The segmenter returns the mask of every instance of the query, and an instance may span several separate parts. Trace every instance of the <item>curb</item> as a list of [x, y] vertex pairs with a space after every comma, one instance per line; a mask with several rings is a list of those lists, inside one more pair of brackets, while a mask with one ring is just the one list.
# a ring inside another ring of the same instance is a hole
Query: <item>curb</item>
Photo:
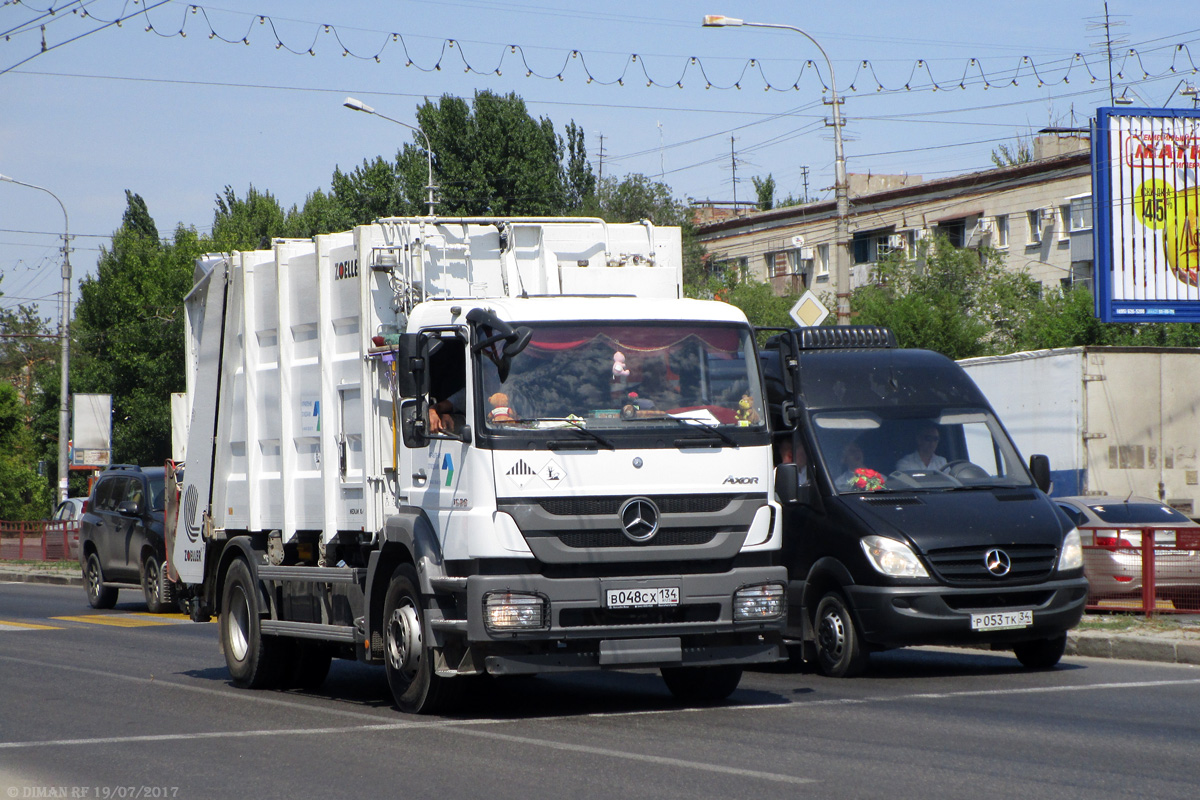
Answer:
[[1195, 665], [1200, 665], [1200, 639], [1168, 638], [1135, 634], [1116, 635], [1105, 633], [1069, 632], [1065, 654], [1103, 658], [1109, 658]]
[[77, 572], [69, 571], [40, 572], [25, 570], [18, 568], [10, 568], [0, 567], [0, 582], [34, 583], [51, 585], [84, 587], [83, 576]]

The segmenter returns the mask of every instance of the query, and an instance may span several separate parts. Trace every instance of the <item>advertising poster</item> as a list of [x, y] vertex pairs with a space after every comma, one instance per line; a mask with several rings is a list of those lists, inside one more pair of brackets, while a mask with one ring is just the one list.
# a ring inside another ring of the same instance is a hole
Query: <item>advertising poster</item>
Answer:
[[1104, 322], [1200, 322], [1200, 111], [1173, 109], [1128, 109], [1100, 108], [1098, 112], [1092, 143], [1094, 210], [1096, 314]]

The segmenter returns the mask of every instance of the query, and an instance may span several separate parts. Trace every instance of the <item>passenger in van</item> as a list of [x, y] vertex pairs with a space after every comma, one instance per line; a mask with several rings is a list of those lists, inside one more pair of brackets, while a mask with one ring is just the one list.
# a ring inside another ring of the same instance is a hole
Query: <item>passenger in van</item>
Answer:
[[947, 459], [935, 453], [940, 440], [940, 434], [937, 426], [933, 422], [922, 425], [917, 436], [917, 449], [899, 459], [896, 465], [897, 471], [918, 472], [937, 470], [942, 470], [947, 464]]
[[811, 480], [808, 466], [806, 450], [802, 445], [794, 451], [790, 437], [780, 440], [778, 447], [779, 453], [779, 464], [795, 463], [798, 471], [798, 485], [803, 486], [808, 484]]
[[844, 446], [841, 456], [841, 465], [844, 471], [837, 477], [836, 484], [840, 487], [845, 487], [855, 476], [855, 470], [865, 467], [863, 452], [857, 441], [851, 441]]

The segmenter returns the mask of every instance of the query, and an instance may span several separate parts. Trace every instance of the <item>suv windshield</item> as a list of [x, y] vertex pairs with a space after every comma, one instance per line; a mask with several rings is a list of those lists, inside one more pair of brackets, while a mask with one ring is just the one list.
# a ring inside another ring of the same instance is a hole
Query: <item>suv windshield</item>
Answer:
[[484, 421], [489, 433], [500, 435], [580, 427], [607, 432], [665, 426], [677, 431], [684, 424], [702, 430], [713, 427], [766, 429], [751, 331], [746, 325], [632, 322], [525, 323], [533, 333], [529, 346], [511, 361], [510, 373], [502, 380], [494, 360], [481, 358]]
[[1027, 487], [1033, 484], [1012, 444], [992, 414], [983, 408], [947, 409], [923, 409], [916, 415], [913, 409], [876, 409], [814, 413], [813, 422], [819, 453], [839, 493], [928, 490], [936, 491], [968, 487]]

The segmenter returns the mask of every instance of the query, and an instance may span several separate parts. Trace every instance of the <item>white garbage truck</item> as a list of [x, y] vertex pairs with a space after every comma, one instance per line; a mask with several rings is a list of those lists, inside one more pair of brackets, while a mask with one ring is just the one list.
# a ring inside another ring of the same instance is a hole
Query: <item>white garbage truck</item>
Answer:
[[219, 641], [235, 684], [246, 687], [320, 685], [336, 657], [383, 665], [398, 708], [427, 714], [445, 706], [469, 676], [532, 674], [585, 669], [658, 668], [672, 694], [687, 701], [721, 700], [735, 690], [744, 666], [786, 658], [782, 637], [786, 575], [779, 563], [780, 516], [753, 329], [739, 310], [724, 303], [683, 298], [679, 229], [574, 218], [430, 218], [393, 218], [308, 240], [276, 240], [270, 250], [210, 256], [198, 261], [195, 286], [187, 299], [187, 457], [174, 509], [170, 568], [193, 620], [218, 619]]

